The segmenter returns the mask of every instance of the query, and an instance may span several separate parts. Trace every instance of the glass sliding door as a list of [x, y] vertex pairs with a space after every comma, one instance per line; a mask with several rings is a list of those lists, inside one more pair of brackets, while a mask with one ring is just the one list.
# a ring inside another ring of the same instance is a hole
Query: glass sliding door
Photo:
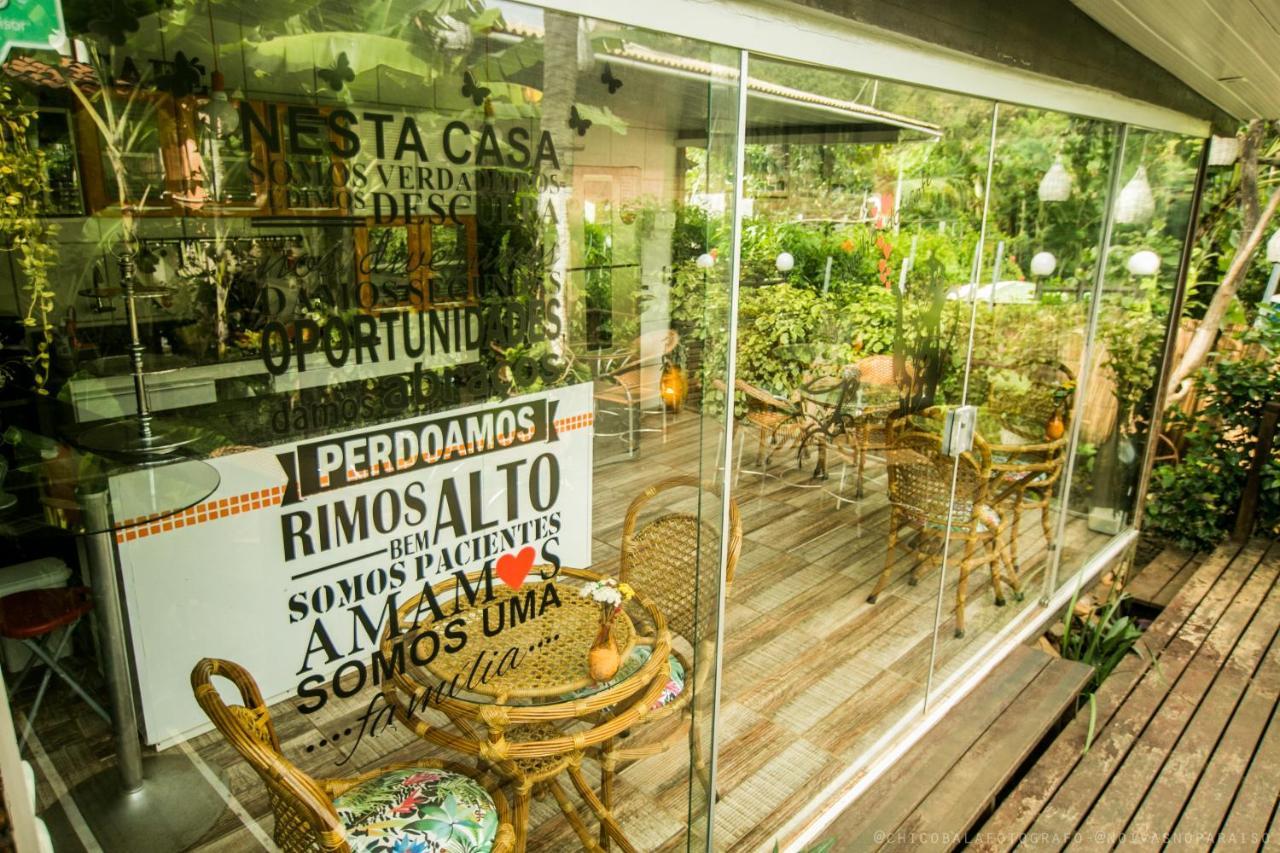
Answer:
[[[173, 849], [302, 848], [316, 826], [406, 849], [485, 846], [505, 820], [522, 850], [560, 850], [612, 840], [646, 850], [707, 847], [722, 562], [739, 563], [742, 513], [729, 503], [724, 461], [740, 80], [738, 50], [508, 2], [384, 3], [374, 8], [326, 0], [291, 5], [207, 3], [71, 21], [79, 54], [70, 67], [43, 53], [22, 58], [21, 98], [54, 116], [71, 115], [56, 149], [66, 185], [50, 188], [62, 214], [82, 187], [85, 206], [50, 235], [52, 294], [32, 308], [60, 332], [54, 370], [5, 405], [6, 455], [28, 488], [0, 509], [1, 533], [23, 558], [57, 560], [61, 585], [79, 560], [73, 537], [46, 535], [54, 516], [79, 518], [66, 477], [81, 455], [95, 455], [116, 507], [106, 572], [121, 576], [126, 644], [115, 660], [133, 660], [141, 743], [196, 774], [185, 801], [214, 804], [208, 821], [183, 827]], [[129, 757], [115, 752], [112, 729], [55, 682], [34, 725], [42, 806], [66, 786], [96, 837]], [[123, 512], [125, 496], [160, 497], [173, 470], [137, 448], [105, 452], [96, 431], [181, 437], [163, 449], [211, 474], [204, 496], [162, 512]], [[400, 763], [415, 769], [351, 791], [334, 805], [264, 790], [265, 750], [281, 754], [295, 789]], [[88, 638], [69, 646], [93, 696], [104, 689]], [[56, 805], [47, 812], [58, 847], [76, 845], [75, 828]], [[19, 719], [32, 711], [36, 678], [11, 697]], [[15, 264], [0, 270], [7, 292], [30, 294]], [[126, 847], [163, 849], [125, 831]]]
[[[771, 844], [863, 760], [874, 743], [917, 719], [923, 709], [939, 611], [949, 635], [957, 631], [956, 580], [963, 557], [972, 558], [973, 598], [988, 595], [985, 569], [976, 568], [987, 549], [973, 499], [958, 518], [950, 498], [955, 459], [941, 447], [942, 405], [959, 392], [969, 319], [966, 306], [949, 295], [974, 276], [992, 121], [991, 103], [752, 56], [748, 85], [736, 381], [732, 397], [735, 443], [732, 477], [744, 527], [743, 557], [726, 600], [725, 647], [718, 732], [716, 843], [730, 850]], [[977, 486], [978, 465], [966, 454], [961, 475], [966, 496]]]
[[1129, 126], [1117, 164], [1116, 193], [1112, 200], [1110, 242], [1104, 249], [1105, 265], [1097, 296], [1096, 335], [1086, 355], [1088, 382], [1081, 390], [1080, 431], [1070, 489], [1070, 515], [1085, 522], [1081, 549], [1064, 549], [1057, 580], [1066, 585], [1101, 545], [1132, 523], [1141, 464], [1148, 441], [1154, 439], [1152, 410], [1183, 242], [1187, 239], [1196, 165], [1203, 141]]
[[1080, 416], [1077, 383], [1086, 349], [1087, 321], [1098, 264], [1103, 215], [1116, 131], [1111, 125], [1058, 113], [1003, 104], [999, 105], [984, 247], [983, 275], [972, 288], [958, 293], [973, 318], [972, 343], [962, 403], [974, 407], [976, 429], [992, 459], [984, 499], [989, 521], [999, 530], [997, 572], [1004, 593], [974, 597], [964, 644], [940, 641], [934, 679], [943, 678], [975, 661], [974, 654], [1004, 626], [1038, 602], [1052, 566], [1054, 547], [1070, 554], [1094, 550], [1083, 519], [1061, 519], [1064, 478], [1074, 419]]

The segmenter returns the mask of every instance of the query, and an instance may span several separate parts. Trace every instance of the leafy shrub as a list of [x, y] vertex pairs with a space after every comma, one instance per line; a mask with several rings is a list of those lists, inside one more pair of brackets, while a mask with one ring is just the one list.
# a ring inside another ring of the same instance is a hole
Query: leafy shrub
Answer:
[[[1146, 517], [1149, 528], [1187, 548], [1207, 551], [1223, 539], [1233, 525], [1235, 513], [1246, 480], [1264, 404], [1268, 399], [1280, 399], [1280, 377], [1276, 356], [1280, 339], [1280, 324], [1271, 313], [1264, 315], [1260, 328], [1244, 335], [1247, 343], [1257, 344], [1258, 356], [1219, 362], [1201, 370], [1196, 382], [1203, 404], [1192, 420], [1179, 413], [1172, 418], [1174, 425], [1184, 428], [1185, 447], [1180, 463], [1158, 465], [1153, 472]], [[1280, 457], [1273, 453], [1263, 472], [1258, 525], [1273, 532], [1280, 528]]]

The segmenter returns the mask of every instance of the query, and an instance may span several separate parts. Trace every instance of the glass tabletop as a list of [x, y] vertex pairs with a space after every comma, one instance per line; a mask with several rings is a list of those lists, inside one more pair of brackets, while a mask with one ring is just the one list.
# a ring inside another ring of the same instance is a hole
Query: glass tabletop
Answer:
[[[119, 530], [158, 520], [186, 510], [209, 497], [221, 484], [218, 469], [197, 458], [170, 454], [151, 464], [124, 463], [77, 448], [71, 444], [29, 432], [11, 429], [4, 436], [14, 460], [0, 487], [0, 529], [12, 530], [41, 526], [57, 529], [76, 536]], [[105, 493], [109, 496], [109, 512], [98, 515], [84, 512], [84, 495]]]

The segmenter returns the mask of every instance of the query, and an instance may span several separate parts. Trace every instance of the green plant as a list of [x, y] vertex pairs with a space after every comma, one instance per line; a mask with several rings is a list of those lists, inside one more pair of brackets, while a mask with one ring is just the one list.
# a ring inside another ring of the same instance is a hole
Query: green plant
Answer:
[[[54, 309], [55, 294], [50, 285], [50, 271], [57, 260], [53, 242], [55, 228], [41, 216], [45, 181], [44, 160], [39, 150], [31, 144], [29, 135], [33, 128], [34, 110], [20, 103], [9, 84], [0, 81], [0, 236], [0, 250], [15, 253], [23, 276], [24, 308], [23, 325], [39, 334], [35, 353], [30, 358], [36, 393], [47, 394], [50, 362], [49, 349], [53, 331], [50, 317]], [[4, 382], [4, 374], [0, 373], [0, 385]]]
[[[1272, 311], [1265, 311], [1259, 324], [1241, 337], [1256, 350], [1256, 355], [1219, 361], [1201, 370], [1196, 381], [1202, 405], [1191, 419], [1179, 412], [1170, 417], [1170, 427], [1183, 431], [1184, 449], [1179, 463], [1158, 465], [1154, 470], [1147, 508], [1147, 524], [1153, 531], [1191, 549], [1208, 550], [1220, 541], [1231, 527], [1256, 445], [1258, 426], [1266, 400], [1280, 398], [1280, 327]], [[1275, 452], [1264, 467], [1258, 517], [1260, 527], [1272, 531], [1280, 530], [1280, 459]]]
[[1084, 663], [1093, 668], [1094, 672], [1086, 689], [1086, 693], [1093, 693], [1131, 651], [1141, 656], [1146, 652], [1137, 642], [1142, 633], [1135, 620], [1121, 611], [1129, 597], [1126, 593], [1112, 594], [1105, 603], [1092, 609], [1085, 617], [1076, 613], [1077, 598], [1074, 594], [1063, 618], [1063, 634], [1058, 646], [1062, 658]]

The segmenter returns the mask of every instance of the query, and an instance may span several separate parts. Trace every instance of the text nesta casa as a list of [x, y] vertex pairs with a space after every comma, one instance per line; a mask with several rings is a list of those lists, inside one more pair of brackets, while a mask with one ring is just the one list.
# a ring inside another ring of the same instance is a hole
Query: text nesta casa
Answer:
[[[363, 123], [373, 127], [373, 151], [368, 153], [380, 159], [400, 160], [412, 152], [420, 161], [431, 161], [416, 120], [410, 115], [397, 116], [390, 113], [364, 112], [358, 116], [346, 108], [332, 108], [323, 113], [315, 107], [288, 105], [283, 125], [276, 110], [268, 110], [264, 120], [248, 101], [240, 104], [244, 150], [253, 151], [255, 133], [271, 153], [310, 155], [325, 153], [325, 147], [334, 156], [347, 159], [360, 155], [364, 142], [356, 129]], [[471, 127], [460, 119], [446, 124], [440, 135], [438, 150], [453, 165], [525, 167], [531, 164], [538, 170], [546, 163], [558, 170], [559, 162], [550, 133], [542, 130], [534, 151], [529, 127], [515, 124], [505, 129], [506, 154], [493, 125], [482, 124], [478, 141], [473, 141]]]

